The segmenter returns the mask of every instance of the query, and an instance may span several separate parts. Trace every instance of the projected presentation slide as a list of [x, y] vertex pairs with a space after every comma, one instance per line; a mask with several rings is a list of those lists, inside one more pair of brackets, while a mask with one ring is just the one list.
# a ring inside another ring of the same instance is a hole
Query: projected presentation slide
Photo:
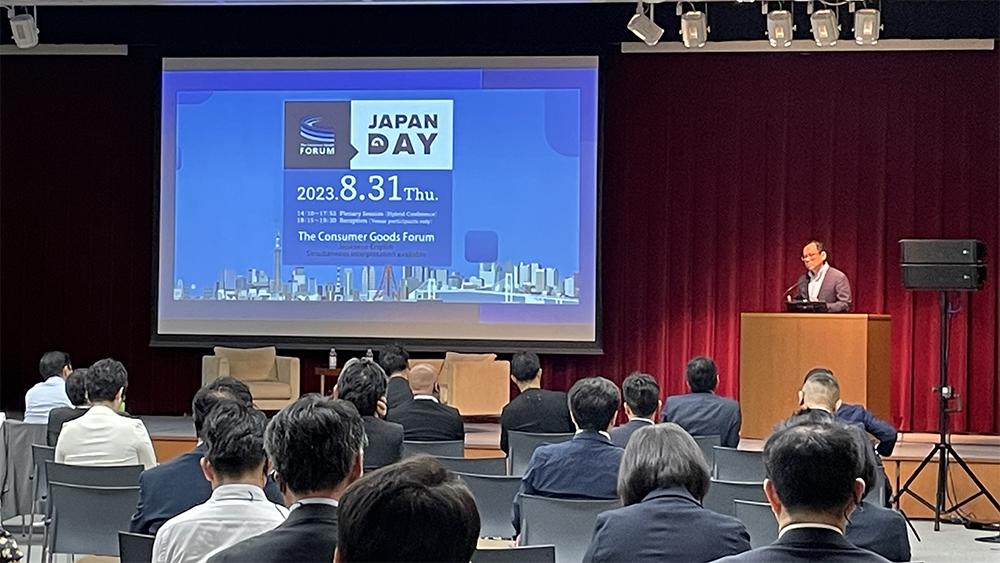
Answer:
[[158, 335], [395, 338], [418, 339], [594, 342], [597, 295], [597, 59], [588, 57], [554, 58], [348, 59], [164, 59], [162, 77], [161, 162]]

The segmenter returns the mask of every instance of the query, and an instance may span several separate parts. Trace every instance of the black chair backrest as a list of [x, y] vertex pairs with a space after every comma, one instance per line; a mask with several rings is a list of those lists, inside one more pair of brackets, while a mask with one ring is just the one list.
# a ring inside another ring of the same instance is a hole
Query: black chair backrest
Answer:
[[715, 463], [714, 446], [721, 446], [721, 437], [718, 435], [702, 435], [698, 436], [693, 436], [703, 455], [709, 467], [712, 476], [715, 476], [714, 469]]
[[714, 450], [715, 462], [715, 479], [730, 481], [762, 481], [765, 477], [765, 470], [762, 458], [762, 451], [739, 450], [734, 448], [727, 448], [716, 446]]
[[151, 563], [155, 535], [150, 535], [119, 531], [118, 534], [120, 558], [121, 563]]
[[735, 482], [712, 479], [708, 492], [703, 501], [703, 507], [721, 514], [735, 516], [734, 500], [745, 500], [759, 502], [766, 502], [763, 489], [763, 482]]
[[46, 499], [48, 493], [47, 462], [54, 461], [55, 455], [55, 448], [46, 445], [32, 444], [32, 457], [35, 468], [34, 477], [37, 481], [35, 486], [36, 494], [36, 500]]
[[541, 445], [563, 442], [573, 438], [575, 433], [531, 433], [515, 431], [508, 431], [510, 470], [510, 475], [522, 475], [526, 469], [534, 450]]
[[49, 526], [49, 552], [54, 553], [82, 553], [113, 556], [119, 556], [119, 542], [117, 531], [127, 529], [138, 499], [138, 480], [143, 466], [97, 467], [76, 466], [47, 462], [51, 522]]
[[599, 513], [621, 507], [622, 503], [619, 499], [599, 500], [563, 499], [521, 494], [521, 525], [519, 542], [524, 545], [556, 545], [557, 563], [577, 563], [582, 560], [591, 541], [596, 520]]
[[66, 484], [95, 487], [121, 487], [138, 486], [139, 476], [145, 468], [141, 465], [129, 466], [97, 467], [69, 465], [52, 462], [46, 462], [46, 469], [49, 482], [58, 482]]
[[771, 544], [778, 538], [778, 528], [776, 519], [768, 502], [758, 502], [734, 499], [734, 516], [743, 523], [750, 535], [751, 549]]
[[472, 563], [555, 563], [555, 545], [540, 545], [538, 546], [527, 546], [503, 548], [480, 548], [475, 551], [472, 558]]
[[469, 488], [475, 500], [481, 523], [480, 530], [480, 537], [488, 537], [509, 538], [514, 537], [515, 533], [512, 522], [512, 508], [513, 502], [521, 483], [521, 478], [517, 476], [499, 476], [456, 473]]
[[464, 440], [434, 441], [403, 441], [403, 457], [409, 457], [420, 454], [426, 454], [434, 456], [464, 457]]
[[507, 459], [502, 457], [482, 458], [469, 458], [438, 456], [437, 459], [450, 471], [470, 474], [502, 476], [506, 474]]

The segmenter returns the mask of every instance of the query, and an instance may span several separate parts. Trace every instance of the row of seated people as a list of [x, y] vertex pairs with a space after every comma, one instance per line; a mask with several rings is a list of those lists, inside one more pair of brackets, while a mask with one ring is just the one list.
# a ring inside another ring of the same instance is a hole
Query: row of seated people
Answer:
[[[201, 426], [207, 412], [224, 397], [231, 396], [250, 409], [252, 402], [248, 389], [240, 381], [220, 380], [200, 391], [193, 402], [196, 428], [202, 443], [193, 451], [161, 467], [144, 473], [141, 498], [133, 524], [133, 531], [154, 532], [166, 520], [210, 498], [212, 487], [216, 482], [203, 467], [210, 458]], [[611, 437], [585, 423], [580, 429], [581, 433], [568, 446], [556, 445], [541, 448], [524, 478], [525, 492], [569, 497], [592, 496], [594, 492], [613, 499], [618, 493], [615, 481], [623, 450], [608, 443]], [[364, 413], [363, 425], [368, 440], [389, 434], [378, 429], [391, 424], [379, 419], [376, 415], [387, 386], [392, 388], [392, 378], [387, 380], [384, 372], [371, 361], [355, 360], [346, 365], [338, 385], [338, 394], [351, 401], [357, 411]], [[113, 415], [126, 424], [110, 423], [110, 428], [129, 427], [133, 436], [125, 436], [120, 442], [130, 446], [108, 447], [107, 440], [78, 444], [76, 438], [63, 442], [63, 451], [77, 451], [75, 458], [64, 457], [63, 462], [99, 465], [118, 465], [139, 462], [144, 443], [148, 443], [148, 436], [138, 420]], [[619, 405], [618, 391], [611, 382], [599, 377], [580, 381], [570, 393], [569, 403], [573, 408], [572, 420], [578, 423], [597, 412], [611, 411], [611, 421]], [[94, 377], [86, 377], [88, 394], [98, 400], [95, 404], [113, 413], [119, 411], [127, 383], [124, 367], [112, 360], [103, 360], [91, 367]], [[658, 405], [659, 390], [653, 378], [636, 374], [627, 379], [625, 384], [626, 410], [635, 422], [648, 427]], [[588, 454], [587, 443], [606, 447], [607, 464], [599, 464], [605, 471], [591, 471], [580, 468], [594, 467], [594, 457]], [[585, 494], [581, 495], [571, 485], [567, 490], [545, 489], [545, 483], [561, 480], [572, 483], [581, 473], [583, 478]], [[557, 453], [560, 447], [582, 451], [591, 465], [568, 463]], [[270, 489], [263, 496], [273, 502], [281, 503], [282, 497], [273, 481], [266, 480], [264, 489]], [[552, 473], [556, 479], [539, 479], [546, 465], [565, 465], [563, 474]], [[612, 430], [620, 443], [628, 442], [627, 434], [634, 433], [635, 424]], [[388, 452], [389, 463], [399, 457], [398, 445], [382, 449]], [[120, 450], [134, 451], [134, 460], [123, 460]], [[605, 388], [605, 403], [602, 411], [599, 407], [601, 387]], [[572, 399], [575, 395], [584, 401], [577, 409]], [[117, 452], [114, 456], [101, 459], [106, 452]], [[610, 422], [593, 427], [610, 429]], [[601, 483], [610, 475], [611, 486]], [[539, 379], [540, 370], [535, 368], [535, 380]], [[522, 355], [522, 359], [532, 360], [531, 355]], [[825, 410], [832, 412], [836, 407], [828, 406]], [[420, 386], [413, 396], [420, 397]], [[431, 379], [429, 390], [433, 389], [433, 373]], [[811, 386], [807, 385], [803, 389], [804, 394]], [[555, 464], [545, 458], [556, 459]], [[609, 384], [613, 393], [607, 393]], [[216, 537], [226, 537], [221, 532]]]

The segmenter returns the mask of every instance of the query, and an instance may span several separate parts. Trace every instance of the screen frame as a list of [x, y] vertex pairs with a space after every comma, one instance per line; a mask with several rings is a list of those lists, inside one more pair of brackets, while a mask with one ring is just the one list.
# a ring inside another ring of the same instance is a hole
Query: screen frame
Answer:
[[[155, 87], [153, 142], [155, 171], [152, 218], [152, 257], [150, 346], [156, 348], [205, 348], [215, 346], [253, 347], [270, 346], [291, 350], [323, 350], [332, 348], [363, 349], [404, 341], [407, 349], [422, 352], [487, 352], [508, 353], [526, 350], [554, 354], [603, 355], [602, 235], [604, 131], [605, 127], [606, 57], [602, 55], [545, 55], [509, 56], [504, 55], [482, 56], [392, 57], [393, 60], [406, 59], [418, 65], [421, 60], [449, 59], [467, 64], [477, 60], [564, 59], [593, 58], [596, 63], [597, 76], [596, 155], [594, 339], [585, 341], [423, 338], [308, 336], [229, 335], [217, 334], [164, 334], [159, 332], [160, 266], [160, 230], [162, 187], [162, 97], [164, 61], [175, 57], [160, 56]], [[386, 61], [389, 57], [194, 57], [184, 59], [188, 61], [201, 59], [210, 63], [221, 61], [267, 61], [298, 60], [329, 64], [338, 61]]]

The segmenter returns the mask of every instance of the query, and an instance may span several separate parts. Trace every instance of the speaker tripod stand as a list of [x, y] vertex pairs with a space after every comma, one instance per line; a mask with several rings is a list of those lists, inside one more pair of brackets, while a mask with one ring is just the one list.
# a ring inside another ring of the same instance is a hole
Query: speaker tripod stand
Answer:
[[[934, 511], [934, 530], [939, 532], [942, 515], [954, 512], [980, 496], [985, 496], [996, 509], [1000, 512], [1000, 504], [996, 499], [985, 487], [965, 461], [953, 447], [948, 438], [948, 403], [954, 396], [954, 391], [947, 381], [949, 331], [949, 305], [946, 291], [940, 291], [940, 313], [941, 317], [940, 340], [940, 375], [939, 386], [934, 389], [938, 393], [939, 411], [939, 439], [932, 449], [923, 459], [916, 469], [907, 479], [893, 498], [893, 503], [898, 509], [901, 496], [908, 494], [928, 508]], [[958, 464], [976, 486], [978, 491], [950, 507], [946, 506], [947, 496], [948, 466], [951, 460]], [[937, 456], [937, 468], [936, 495], [934, 505], [911, 489], [911, 485], [923, 470], [929, 466]]]

